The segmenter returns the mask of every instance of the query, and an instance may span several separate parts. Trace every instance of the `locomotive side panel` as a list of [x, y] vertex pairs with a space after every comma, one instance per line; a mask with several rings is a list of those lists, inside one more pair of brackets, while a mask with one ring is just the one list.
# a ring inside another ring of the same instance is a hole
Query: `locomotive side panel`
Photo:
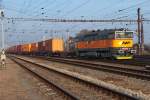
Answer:
[[89, 49], [92, 48], [90, 49], [95, 48], [107, 48], [112, 47], [112, 40], [96, 40], [94, 41], [85, 41], [77, 42], [77, 46], [75, 46], [79, 49]]

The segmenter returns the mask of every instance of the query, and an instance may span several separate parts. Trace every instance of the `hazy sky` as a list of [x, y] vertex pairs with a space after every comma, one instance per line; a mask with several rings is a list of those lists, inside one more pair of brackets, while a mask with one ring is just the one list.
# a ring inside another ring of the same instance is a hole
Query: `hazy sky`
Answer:
[[[150, 10], [149, 6], [150, 4], [150, 0], [3, 0], [2, 5], [4, 9], [6, 18], [7, 17], [11, 17], [38, 18], [54, 18], [85, 19], [115, 19], [119, 18], [124, 19], [137, 19], [137, 8], [139, 7], [141, 8], [141, 12], [143, 15], [145, 19], [150, 19]], [[101, 29], [108, 28], [106, 29], [113, 28], [128, 28], [135, 31], [137, 29], [137, 25], [134, 23], [61, 23], [39, 22], [27, 22], [19, 21], [19, 22], [14, 20], [9, 22], [5, 20], [4, 23], [6, 38], [6, 44], [8, 45], [12, 45], [27, 42], [36, 41], [40, 40], [44, 37], [48, 38], [53, 37], [64, 37], [64, 39], [67, 35], [66, 30], [69, 30], [69, 35], [74, 35], [82, 29]], [[145, 41], [146, 43], [150, 43], [150, 34], [149, 36], [150, 28], [150, 23], [145, 22], [144, 25]], [[121, 11], [119, 13], [119, 10], [123, 10]], [[136, 39], [136, 34], [135, 37]]]

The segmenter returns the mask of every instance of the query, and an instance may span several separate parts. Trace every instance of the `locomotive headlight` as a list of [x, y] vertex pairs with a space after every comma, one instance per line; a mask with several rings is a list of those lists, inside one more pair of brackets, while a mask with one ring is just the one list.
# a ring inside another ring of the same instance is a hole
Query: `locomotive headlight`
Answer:
[[122, 45], [122, 41], [121, 41], [117, 44]]
[[131, 50], [131, 53], [135, 54], [136, 52], [136, 50]]
[[120, 54], [123, 54], [125, 52], [122, 50], [118, 50], [119, 55]]

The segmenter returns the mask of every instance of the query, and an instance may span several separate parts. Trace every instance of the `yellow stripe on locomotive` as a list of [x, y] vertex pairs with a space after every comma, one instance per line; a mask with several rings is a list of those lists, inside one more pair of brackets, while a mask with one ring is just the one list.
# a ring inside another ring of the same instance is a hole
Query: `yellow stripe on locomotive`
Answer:
[[120, 39], [118, 40], [112, 40], [112, 47], [117, 48], [121, 47], [120, 48], [122, 47], [131, 48], [133, 47], [133, 39]]

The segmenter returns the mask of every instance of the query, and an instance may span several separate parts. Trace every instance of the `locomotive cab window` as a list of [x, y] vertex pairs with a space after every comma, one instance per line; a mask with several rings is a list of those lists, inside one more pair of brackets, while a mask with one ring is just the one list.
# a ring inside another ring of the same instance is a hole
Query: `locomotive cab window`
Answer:
[[112, 31], [111, 33], [108, 34], [108, 39], [114, 39], [115, 35]]
[[116, 31], [115, 34], [115, 38], [133, 38], [133, 32], [129, 32], [121, 31]]

